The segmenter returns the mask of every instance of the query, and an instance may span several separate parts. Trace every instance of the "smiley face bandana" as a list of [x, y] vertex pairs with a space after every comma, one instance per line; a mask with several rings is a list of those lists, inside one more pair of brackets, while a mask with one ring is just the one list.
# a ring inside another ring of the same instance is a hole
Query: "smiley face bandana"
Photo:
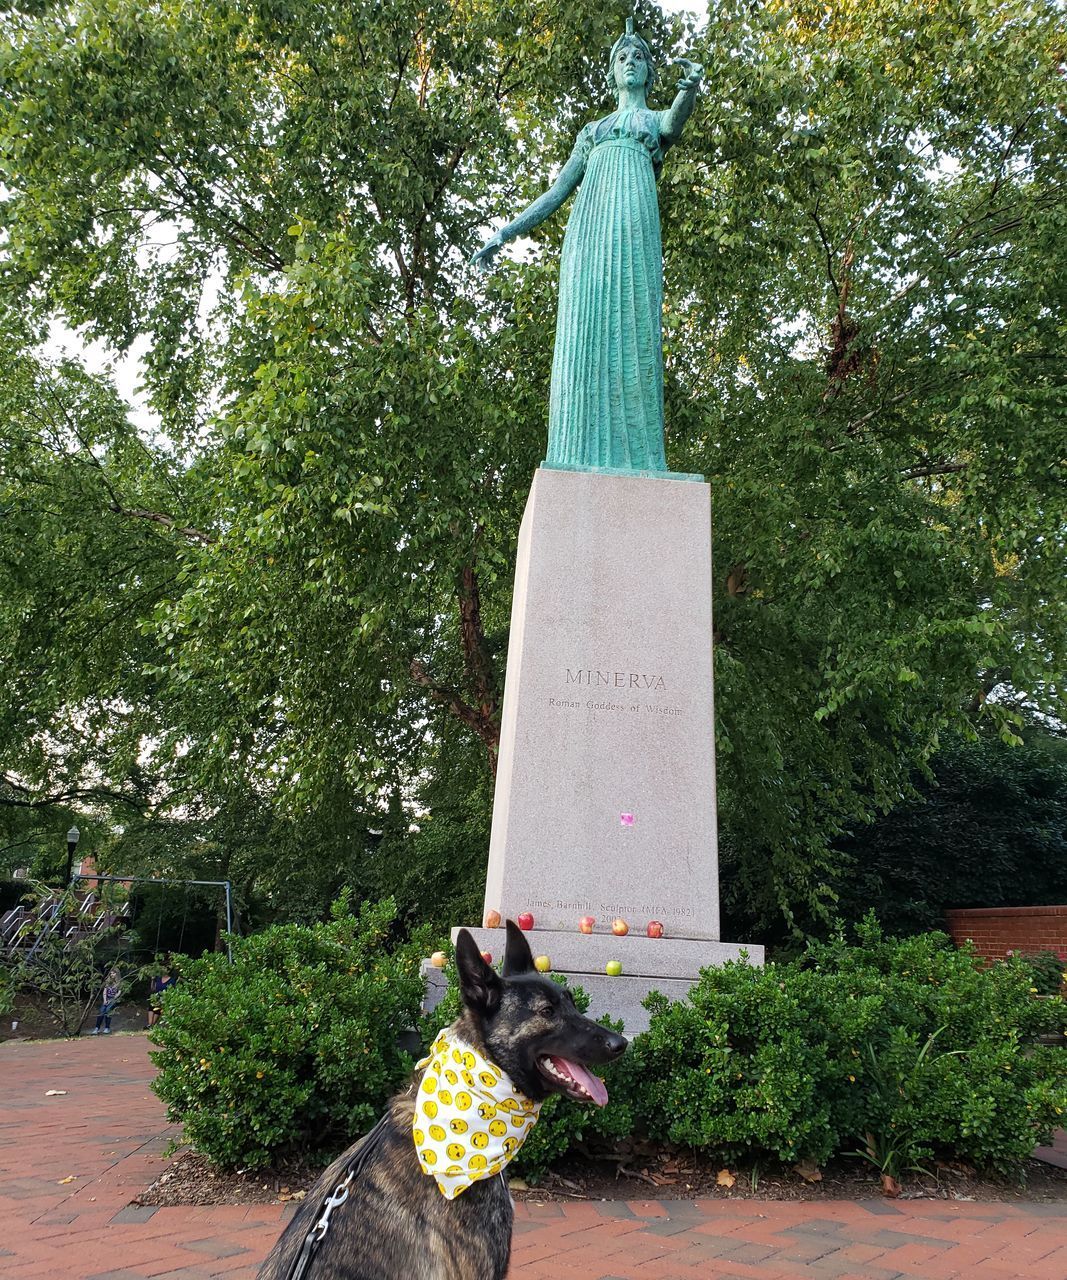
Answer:
[[446, 1030], [439, 1035], [426, 1058], [416, 1065], [424, 1071], [417, 1093], [412, 1133], [422, 1171], [434, 1177], [442, 1194], [450, 1201], [478, 1181], [498, 1174], [516, 1154], [536, 1122], [541, 1105], [520, 1094], [504, 1071]]

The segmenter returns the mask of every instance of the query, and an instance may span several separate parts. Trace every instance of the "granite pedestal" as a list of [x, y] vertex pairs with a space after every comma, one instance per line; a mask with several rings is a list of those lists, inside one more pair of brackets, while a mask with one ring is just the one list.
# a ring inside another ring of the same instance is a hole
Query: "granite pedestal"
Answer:
[[[681, 997], [704, 967], [740, 955], [741, 946], [720, 942], [716, 831], [712, 654], [710, 493], [707, 484], [685, 480], [540, 469], [536, 473], [520, 532], [485, 904], [504, 918], [533, 913], [532, 948], [592, 993], [593, 1011], [623, 1018], [631, 1034], [645, 1025], [640, 1000], [652, 987]], [[503, 930], [475, 932], [483, 948], [500, 958]], [[614, 918], [626, 919], [633, 933], [618, 939], [609, 929]], [[588, 914], [597, 920], [593, 936], [579, 934], [577, 920]], [[611, 958], [621, 961], [624, 977], [606, 978], [603, 967]], [[665, 927], [662, 940], [643, 936], [652, 919]], [[749, 959], [762, 962], [762, 947], [748, 946]]]

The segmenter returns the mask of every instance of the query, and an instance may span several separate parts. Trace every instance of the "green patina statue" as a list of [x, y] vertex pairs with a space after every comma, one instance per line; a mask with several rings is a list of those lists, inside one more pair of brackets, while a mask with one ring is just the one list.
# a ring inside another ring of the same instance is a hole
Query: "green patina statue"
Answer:
[[697, 62], [679, 60], [684, 70], [673, 105], [663, 112], [648, 109], [646, 96], [656, 78], [651, 52], [630, 21], [611, 53], [609, 81], [618, 94], [618, 110], [582, 129], [571, 156], [552, 187], [491, 238], [471, 261], [488, 268], [505, 242], [525, 234], [551, 216], [580, 185], [563, 243], [556, 336], [552, 370], [547, 467], [568, 469], [665, 473], [662, 338], [662, 255], [656, 181], [666, 149], [677, 141], [692, 111], [703, 68]]

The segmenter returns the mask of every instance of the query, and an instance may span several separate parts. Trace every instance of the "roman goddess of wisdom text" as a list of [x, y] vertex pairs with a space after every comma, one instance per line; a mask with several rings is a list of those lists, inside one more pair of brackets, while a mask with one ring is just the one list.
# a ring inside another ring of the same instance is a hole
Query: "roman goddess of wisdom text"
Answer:
[[527, 233], [555, 212], [577, 188], [578, 194], [567, 226], [562, 251], [557, 322], [551, 382], [547, 467], [566, 469], [665, 473], [662, 335], [663, 266], [656, 182], [666, 150], [678, 140], [692, 111], [703, 68], [697, 62], [679, 60], [684, 72], [672, 105], [662, 112], [649, 109], [646, 100], [656, 75], [649, 47], [629, 22], [611, 52], [609, 82], [617, 94], [618, 110], [582, 128], [570, 157], [553, 186], [492, 237], [472, 260], [484, 268], [490, 266], [504, 243]]

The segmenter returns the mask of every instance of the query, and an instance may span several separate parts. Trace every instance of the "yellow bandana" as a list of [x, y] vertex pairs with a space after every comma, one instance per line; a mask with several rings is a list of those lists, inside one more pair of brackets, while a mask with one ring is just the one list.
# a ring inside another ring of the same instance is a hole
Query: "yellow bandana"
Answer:
[[416, 1065], [424, 1071], [417, 1094], [412, 1136], [423, 1171], [434, 1176], [442, 1194], [451, 1201], [475, 1182], [499, 1173], [521, 1147], [537, 1119], [541, 1105], [518, 1092], [505, 1072], [446, 1030], [439, 1035], [426, 1058]]

